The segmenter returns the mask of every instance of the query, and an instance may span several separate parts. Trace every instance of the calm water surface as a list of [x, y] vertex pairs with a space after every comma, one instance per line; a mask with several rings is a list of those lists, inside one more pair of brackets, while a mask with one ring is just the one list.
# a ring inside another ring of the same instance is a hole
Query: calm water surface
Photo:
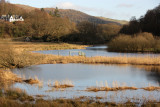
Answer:
[[107, 46], [101, 45], [103, 46], [98, 46], [88, 47], [85, 49], [77, 49], [61, 50], [54, 50], [38, 51], [33, 51], [36, 52], [46, 54], [53, 54], [57, 55], [68, 56], [70, 52], [72, 56], [74, 55], [78, 55], [78, 52], [84, 52], [87, 57], [98, 56], [112, 56], [110, 57], [119, 56], [149, 56], [153, 57], [160, 56], [160, 54], [148, 53], [124, 53], [112, 52], [108, 52], [107, 50]]
[[[160, 80], [159, 82], [160, 74], [160, 73], [156, 72], [149, 72], [142, 68], [137, 68], [132, 66], [128, 66], [106, 65], [100, 65], [78, 64], [46, 64], [44, 65], [38, 65], [25, 68], [21, 69], [13, 69], [12, 71], [17, 74], [23, 76], [24, 74], [26, 78], [34, 77], [37, 76], [42, 82], [43, 80], [43, 84], [42, 88], [40, 88], [34, 85], [23, 84], [17, 83], [13, 87], [18, 87], [23, 89], [27, 91], [28, 94], [33, 95], [45, 95], [51, 98], [71, 98], [83, 96], [87, 96], [94, 97], [98, 96], [102, 97], [106, 100], [110, 101], [114, 100], [115, 101], [126, 101], [122, 98], [135, 98], [139, 99], [144, 97], [148, 98], [152, 96], [160, 100], [160, 96], [157, 96], [157, 94], [160, 95], [160, 91], [150, 91], [152, 92], [142, 90], [130, 91], [129, 90], [125, 91], [111, 92], [89, 92], [85, 91], [87, 87], [96, 86], [96, 82], [103, 82], [107, 81], [109, 86], [112, 86], [112, 82], [118, 80], [119, 84], [126, 83], [128, 87], [129, 86], [135, 86], [140, 88], [143, 87], [148, 86], [149, 83], [155, 86], [159, 86]], [[73, 81], [75, 87], [66, 89], [65, 91], [59, 91], [61, 90], [49, 92], [46, 91], [53, 89], [52, 88], [47, 86], [48, 81], [51, 81], [52, 84], [55, 80], [62, 81], [67, 79]]]

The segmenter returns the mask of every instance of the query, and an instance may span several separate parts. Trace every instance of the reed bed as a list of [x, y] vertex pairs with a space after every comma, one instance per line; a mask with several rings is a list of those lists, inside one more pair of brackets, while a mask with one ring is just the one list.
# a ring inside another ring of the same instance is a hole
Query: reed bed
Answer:
[[95, 87], [90, 87], [85, 90], [88, 91], [96, 92], [101, 91], [114, 91], [129, 90], [135, 90], [142, 89], [146, 91], [156, 91], [154, 90], [160, 91], [160, 87], [152, 86], [150, 86], [150, 83], [148, 87], [136, 88], [138, 87], [133, 86], [129, 87], [125, 85], [127, 84], [123, 83], [121, 87], [120, 85], [117, 81], [113, 81], [112, 83], [112, 87], [109, 87], [107, 82], [106, 80], [105, 85], [103, 85], [103, 82], [97, 83], [99, 82], [96, 82], [97, 86]]
[[7, 89], [3, 89], [2, 93], [1, 91], [0, 100], [0, 107], [1, 105], [2, 101], [1, 103], [2, 99], [2, 98], [7, 99], [15, 100], [23, 102], [26, 101], [34, 101], [34, 98], [31, 96], [27, 95], [27, 93], [25, 92], [26, 91], [19, 88], [5, 88]]
[[49, 87], [53, 87], [51, 88], [53, 89], [45, 91], [47, 92], [51, 92], [57, 90], [55, 91], [60, 90], [61, 91], [65, 91], [65, 89], [74, 87], [74, 85], [72, 81], [67, 79], [67, 80], [60, 81], [56, 80], [53, 82], [53, 85], [50, 80], [49, 80], [47, 84], [48, 84]]
[[73, 82], [70, 80], [64, 80], [61, 82], [57, 80], [55, 82], [54, 80], [53, 87], [56, 88], [67, 88], [74, 87]]
[[46, 55], [46, 57], [43, 61], [46, 63], [52, 64], [59, 63], [65, 63], [63, 64], [70, 63], [79, 63], [96, 64], [122, 64], [139, 65], [152, 65], [156, 66], [160, 65], [160, 57], [149, 57], [151, 56], [145, 57], [132, 57], [122, 56], [112, 57], [98, 56], [92, 57], [76, 56], [66, 56], [50, 55]]
[[126, 84], [123, 84], [123, 86], [119, 86], [121, 85], [116, 81], [113, 81], [112, 83], [112, 87], [109, 87], [107, 81], [105, 81], [105, 85], [103, 85], [103, 82], [97, 83], [99, 82], [96, 82], [97, 86], [95, 87], [91, 87], [87, 88], [86, 92], [87, 91], [91, 91], [95, 92], [102, 91], [113, 91], [126, 90], [135, 90], [139, 89], [133, 86], [131, 87], [126, 86]]
[[[86, 45], [79, 45], [75, 44], [63, 43], [54, 43], [38, 42], [17, 42], [9, 41], [5, 43], [8, 45], [12, 45], [15, 50], [31, 51], [35, 51], [46, 50], [55, 50], [70, 49], [84, 49], [84, 48], [88, 46]], [[4, 42], [0, 42], [0, 43], [4, 44]]]
[[38, 77], [35, 76], [35, 78], [31, 78], [23, 80], [23, 82], [25, 82], [29, 84], [40, 84], [40, 79], [39, 81]]
[[160, 87], [151, 86], [142, 88], [140, 88], [145, 90], [148, 91], [156, 91], [154, 90], [160, 91]]
[[9, 71], [1, 71], [0, 69], [0, 85], [5, 86], [3, 85], [7, 85], [17, 82], [21, 82], [22, 81], [21, 78], [20, 78], [15, 74], [8, 70]]

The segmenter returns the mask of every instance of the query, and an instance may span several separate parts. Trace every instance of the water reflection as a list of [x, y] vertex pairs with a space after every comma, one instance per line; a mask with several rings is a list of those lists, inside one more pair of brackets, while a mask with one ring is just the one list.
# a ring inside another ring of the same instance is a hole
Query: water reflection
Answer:
[[[112, 82], [116, 80], [117, 81], [122, 85], [122, 83], [126, 83], [127, 86], [134, 86], [139, 88], [143, 87], [148, 86], [148, 82], [149, 83], [154, 86], [158, 86], [157, 82], [160, 82], [160, 74], [158, 69], [151, 67], [147, 68], [140, 66], [128, 66], [106, 65], [100, 65], [78, 64], [46, 64], [44, 65], [38, 65], [29, 67], [22, 69], [14, 69], [11, 71], [19, 75], [25, 75], [26, 77], [27, 78], [36, 76], [41, 80], [43, 80], [43, 85], [41, 88], [31, 85], [18, 83], [14, 85], [14, 87], [18, 87], [22, 89], [26, 90], [27, 93], [31, 95], [43, 95], [56, 98], [61, 98], [59, 97], [67, 98], [71, 98], [83, 96], [95, 97], [96, 96], [103, 97], [105, 100], [110, 101], [121, 102], [128, 98], [137, 101], [142, 101], [141, 98], [142, 100], [145, 96], [147, 98], [151, 98], [151, 95], [155, 95], [160, 94], [159, 91], [150, 91], [152, 92], [141, 90], [141, 89], [133, 91], [133, 90], [120, 91], [116, 92], [108, 91], [110, 92], [97, 92], [97, 93], [85, 91], [87, 87], [96, 86], [96, 82], [103, 82], [107, 81], [110, 88], [112, 86]], [[52, 84], [55, 80], [61, 81], [66, 79], [68, 79], [73, 81], [75, 87], [67, 89], [64, 91], [59, 90], [53, 91], [47, 91], [49, 90], [53, 90], [51, 89], [53, 88], [48, 86], [48, 81], [50, 80]], [[160, 99], [159, 96], [155, 96], [155, 99]]]
[[103, 46], [98, 46], [88, 47], [85, 49], [77, 49], [61, 50], [54, 50], [38, 51], [34, 51], [38, 53], [48, 54], [52, 54], [66, 56], [70, 55], [70, 52], [72, 56], [74, 55], [78, 55], [78, 52], [84, 52], [87, 57], [98, 56], [108, 56], [112, 57], [117, 56], [148, 56], [152, 57], [156, 56], [160, 56], [160, 54], [148, 53], [126, 53], [112, 52], [108, 52], [107, 50], [107, 46], [101, 45]]
[[[96, 85], [96, 81], [108, 81], [112, 86], [112, 82], [116, 80], [117, 81], [121, 83], [125, 82], [126, 84], [132, 86], [130, 85], [136, 84], [136, 87], [141, 87], [143, 83], [144, 84], [148, 85], [148, 83], [153, 83], [151, 84], [155, 85], [160, 81], [159, 76], [160, 78], [160, 73], [158, 72], [146, 72], [146, 71], [147, 70], [138, 68], [131, 66], [127, 66], [107, 65], [98, 65], [80, 64], [47, 64], [43, 65], [40, 65], [29, 67], [22, 69], [14, 69], [13, 72], [19, 75], [25, 75], [26, 78], [33, 77], [37, 76], [37, 77], [45, 82], [46, 82], [49, 80], [57, 80], [61, 81], [65, 79], [68, 79], [74, 81], [75, 85], [78, 86], [94, 86]], [[154, 70], [155, 71], [157, 69], [152, 69], [152, 71]]]
[[152, 67], [150, 71], [151, 72], [148, 72], [147, 76], [149, 80], [152, 80], [158, 83], [160, 87], [160, 69], [156, 67]]

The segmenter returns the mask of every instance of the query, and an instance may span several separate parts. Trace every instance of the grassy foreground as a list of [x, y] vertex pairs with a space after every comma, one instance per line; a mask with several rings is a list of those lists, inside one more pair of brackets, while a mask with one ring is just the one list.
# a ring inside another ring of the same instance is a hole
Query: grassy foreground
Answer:
[[[129, 99], [127, 102], [120, 104], [122, 103], [106, 102], [100, 102], [99, 100], [95, 101], [91, 98], [83, 98], [66, 99], [62, 99], [44, 100], [40, 98], [36, 99], [35, 99], [31, 96], [27, 95], [23, 90], [16, 88], [18, 89], [8, 89], [3, 92], [0, 89], [0, 106], [5, 107], [134, 107], [138, 106], [137, 104], [129, 101]], [[160, 103], [156, 103], [151, 101], [150, 102], [146, 102], [140, 106], [144, 107], [159, 107], [160, 105]]]

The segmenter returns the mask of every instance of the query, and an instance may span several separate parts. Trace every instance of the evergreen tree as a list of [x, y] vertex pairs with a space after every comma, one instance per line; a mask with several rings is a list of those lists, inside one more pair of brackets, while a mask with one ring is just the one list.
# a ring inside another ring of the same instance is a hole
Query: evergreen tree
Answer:
[[41, 11], [44, 12], [45, 11], [44, 8], [41, 8]]
[[54, 13], [55, 18], [56, 17], [60, 17], [60, 16], [59, 12], [58, 7], [56, 7]]

